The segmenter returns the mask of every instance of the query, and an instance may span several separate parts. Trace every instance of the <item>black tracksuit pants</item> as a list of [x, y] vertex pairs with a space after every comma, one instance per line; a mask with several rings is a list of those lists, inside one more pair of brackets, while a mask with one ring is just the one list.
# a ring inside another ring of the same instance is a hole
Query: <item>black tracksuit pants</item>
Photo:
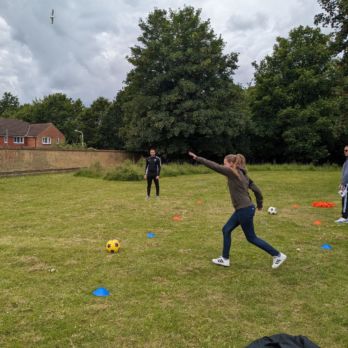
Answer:
[[[344, 197], [342, 197], [342, 217], [346, 219], [348, 219], [348, 191]], [[348, 186], [347, 184], [346, 186]]]
[[147, 195], [150, 196], [151, 190], [152, 181], [154, 181], [156, 189], [156, 196], [159, 196], [159, 190], [160, 192], [159, 183], [159, 179], [156, 179], [157, 174], [148, 174], [147, 177]]

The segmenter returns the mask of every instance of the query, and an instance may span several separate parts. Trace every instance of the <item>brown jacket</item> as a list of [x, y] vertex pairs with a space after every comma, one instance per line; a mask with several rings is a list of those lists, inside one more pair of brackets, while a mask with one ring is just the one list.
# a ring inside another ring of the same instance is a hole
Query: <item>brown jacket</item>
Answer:
[[196, 157], [197, 162], [201, 163], [213, 170], [221, 174], [225, 175], [228, 179], [228, 185], [230, 193], [232, 204], [236, 210], [239, 209], [251, 206], [253, 204], [251, 198], [247, 189], [251, 189], [254, 193], [256, 198], [258, 208], [262, 208], [262, 203], [263, 199], [262, 194], [260, 190], [254, 183], [246, 174], [244, 170], [239, 170], [240, 177], [237, 177], [235, 173], [229, 168], [212, 161], [206, 159], [202, 157]]

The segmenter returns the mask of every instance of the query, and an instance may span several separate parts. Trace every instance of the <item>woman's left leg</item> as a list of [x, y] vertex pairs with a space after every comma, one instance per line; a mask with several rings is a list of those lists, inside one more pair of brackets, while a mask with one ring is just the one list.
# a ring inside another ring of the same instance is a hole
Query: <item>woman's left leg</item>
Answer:
[[240, 223], [247, 240], [251, 243], [255, 245], [263, 250], [272, 256], [279, 256], [280, 252], [274, 248], [269, 244], [265, 241], [257, 237], [254, 230], [253, 218], [255, 214], [255, 206], [249, 206], [251, 207], [244, 208], [239, 210]]
[[223, 247], [222, 256], [212, 260], [213, 263], [221, 266], [228, 267], [230, 266], [229, 253], [230, 253], [231, 241], [231, 234], [234, 229], [239, 225], [237, 212], [234, 212], [222, 229], [223, 237]]

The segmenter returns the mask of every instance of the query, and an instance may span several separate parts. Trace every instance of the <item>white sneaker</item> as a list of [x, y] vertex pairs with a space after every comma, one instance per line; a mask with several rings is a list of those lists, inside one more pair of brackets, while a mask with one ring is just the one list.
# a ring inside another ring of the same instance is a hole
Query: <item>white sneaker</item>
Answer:
[[150, 196], [146, 196], [146, 200], [149, 200], [150, 198]]
[[348, 219], [346, 219], [342, 217], [341, 217], [334, 222], [339, 223], [348, 223]]
[[226, 267], [229, 267], [230, 265], [230, 260], [228, 259], [226, 259], [221, 256], [219, 258], [213, 259], [212, 260], [212, 261], [214, 264]]
[[281, 255], [275, 256], [273, 258], [272, 268], [275, 269], [279, 267], [287, 258], [287, 256], [285, 254], [281, 253], [279, 254]]

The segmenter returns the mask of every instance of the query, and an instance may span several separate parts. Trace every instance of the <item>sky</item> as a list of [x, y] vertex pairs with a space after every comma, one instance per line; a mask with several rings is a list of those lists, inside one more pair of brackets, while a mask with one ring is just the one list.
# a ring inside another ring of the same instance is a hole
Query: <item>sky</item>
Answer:
[[[211, 27], [217, 35], [221, 35], [226, 44], [224, 53], [239, 52], [239, 67], [235, 74], [234, 81], [244, 86], [252, 81], [254, 70], [251, 63], [263, 59], [266, 55], [271, 54], [277, 36], [287, 37], [290, 30], [300, 25], [313, 25], [314, 15], [322, 11], [316, 0], [169, 0], [0, 0], [0, 97], [6, 92], [10, 92], [18, 97], [21, 104], [58, 92], [64, 93], [75, 100], [79, 97], [87, 106], [100, 96], [112, 100], [122, 87], [128, 73], [132, 67], [126, 59], [131, 47], [137, 44], [137, 38], [141, 33], [138, 25], [140, 18], [145, 19], [154, 8], [177, 10], [187, 5], [202, 9], [202, 20], [210, 19]], [[55, 12], [55, 19], [52, 25], [49, 17], [53, 8]]]

